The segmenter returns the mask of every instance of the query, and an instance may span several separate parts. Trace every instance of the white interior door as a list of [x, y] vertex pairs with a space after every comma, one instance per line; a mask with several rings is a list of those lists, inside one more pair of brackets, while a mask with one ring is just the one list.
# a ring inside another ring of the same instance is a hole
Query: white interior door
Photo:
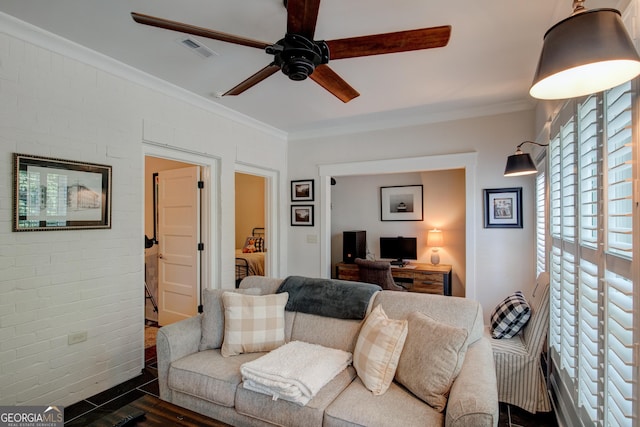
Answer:
[[158, 243], [159, 247], [158, 278], [158, 324], [162, 326], [196, 315], [199, 302], [199, 288], [200, 268], [198, 250], [198, 244], [200, 240], [200, 198], [197, 184], [200, 177], [200, 166], [158, 172]]

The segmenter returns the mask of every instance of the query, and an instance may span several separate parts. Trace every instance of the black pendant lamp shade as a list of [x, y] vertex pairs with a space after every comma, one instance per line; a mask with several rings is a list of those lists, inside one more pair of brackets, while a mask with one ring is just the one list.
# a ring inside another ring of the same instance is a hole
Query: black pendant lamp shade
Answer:
[[531, 157], [528, 153], [523, 153], [521, 146], [526, 143], [533, 144], [543, 147], [545, 147], [549, 144], [542, 144], [532, 141], [524, 141], [518, 145], [515, 154], [508, 157], [504, 173], [504, 177], [509, 177], [527, 175], [536, 173], [537, 169]]
[[573, 15], [559, 22], [548, 30], [544, 37], [544, 43], [530, 93], [536, 99], [563, 99], [581, 96], [602, 91], [626, 82], [640, 74], [640, 58], [631, 39], [624, 27], [619, 10], [605, 9], [583, 10], [582, 1], [575, 1]]
[[531, 156], [527, 153], [523, 153], [520, 149], [515, 154], [508, 157], [507, 162], [505, 169], [504, 176], [518, 176], [532, 174], [537, 172], [537, 169], [531, 158]]

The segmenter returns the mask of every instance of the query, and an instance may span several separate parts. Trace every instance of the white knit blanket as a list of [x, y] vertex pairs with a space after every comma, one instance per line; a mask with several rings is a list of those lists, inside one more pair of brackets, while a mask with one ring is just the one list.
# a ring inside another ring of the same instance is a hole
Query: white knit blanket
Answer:
[[321, 389], [352, 362], [352, 354], [348, 352], [299, 341], [292, 341], [255, 360], [242, 364], [240, 370], [242, 375], [244, 388], [272, 396], [273, 400], [282, 399], [297, 403], [302, 406], [306, 405]]

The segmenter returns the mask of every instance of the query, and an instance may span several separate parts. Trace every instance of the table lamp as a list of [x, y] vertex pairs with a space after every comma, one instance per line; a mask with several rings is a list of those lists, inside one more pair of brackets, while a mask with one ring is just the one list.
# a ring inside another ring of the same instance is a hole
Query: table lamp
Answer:
[[440, 263], [440, 257], [438, 252], [439, 248], [443, 246], [443, 236], [442, 231], [437, 229], [433, 229], [428, 231], [427, 242], [427, 246], [432, 247], [431, 264], [436, 265]]

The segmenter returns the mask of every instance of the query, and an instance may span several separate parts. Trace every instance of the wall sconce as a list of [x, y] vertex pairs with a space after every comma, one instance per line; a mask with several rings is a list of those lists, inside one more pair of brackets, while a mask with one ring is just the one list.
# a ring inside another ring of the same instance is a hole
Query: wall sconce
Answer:
[[640, 74], [640, 58], [630, 37], [625, 28], [619, 11], [615, 9], [602, 9], [586, 10], [583, 5], [584, 0], [573, 0], [573, 12], [571, 16], [557, 23], [546, 32], [542, 50], [530, 93], [532, 97], [540, 99], [563, 99], [581, 96], [606, 90], [630, 80]]
[[433, 229], [428, 231], [427, 240], [427, 246], [432, 247], [431, 264], [436, 265], [440, 263], [440, 257], [438, 253], [439, 248], [443, 246], [443, 236], [442, 231], [437, 229]]
[[522, 145], [526, 143], [534, 144], [543, 147], [549, 146], [546, 144], [542, 144], [532, 141], [524, 141], [518, 145], [515, 154], [508, 157], [504, 173], [505, 177], [519, 176], [533, 174], [537, 172], [537, 169], [531, 157], [528, 153], [524, 153], [521, 149]]

